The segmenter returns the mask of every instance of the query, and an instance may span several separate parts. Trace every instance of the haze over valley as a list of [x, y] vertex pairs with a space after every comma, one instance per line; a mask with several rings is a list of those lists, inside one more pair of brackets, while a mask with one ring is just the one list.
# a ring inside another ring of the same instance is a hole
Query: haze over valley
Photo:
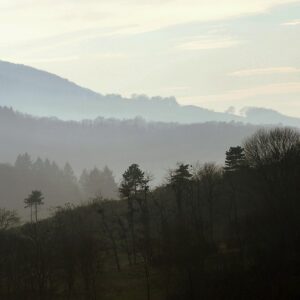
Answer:
[[300, 299], [300, 0], [42, 0], [0, 0], [0, 300], [281, 300]]
[[[269, 127], [287, 125], [300, 127], [300, 119], [285, 116], [273, 110], [261, 108], [248, 108], [243, 116], [230, 113], [220, 113], [194, 106], [184, 106], [177, 103], [175, 98], [136, 96], [130, 99], [124, 98], [119, 95], [101, 95], [55, 75], [26, 66], [0, 62], [0, 138], [2, 142], [0, 159], [2, 164], [14, 165], [18, 155], [29, 154], [32, 163], [38, 159], [53, 161], [61, 170], [68, 162], [78, 180], [85, 169], [91, 170], [96, 167], [102, 169], [108, 166], [116, 184], [120, 183], [122, 171], [133, 162], [137, 163], [153, 176], [152, 186], [158, 184], [167, 176], [168, 170], [178, 162], [188, 161], [193, 164], [200, 164], [208, 161], [222, 165], [224, 161], [224, 153], [232, 145], [239, 145], [259, 128], [265, 126]], [[54, 189], [60, 192], [60, 196], [49, 196], [45, 214], [49, 213], [49, 208], [59, 205], [62, 198], [77, 204], [84, 198], [79, 186], [66, 192], [62, 187]], [[5, 193], [5, 206], [22, 211], [23, 206], [21, 194], [30, 191], [20, 189], [17, 197], [14, 191]], [[37, 185], [32, 184], [38, 188], [47, 185], [47, 177]], [[114, 197], [118, 197], [117, 187], [109, 191]], [[0, 184], [5, 184], [0, 191], [0, 197], [6, 184], [4, 179]]]

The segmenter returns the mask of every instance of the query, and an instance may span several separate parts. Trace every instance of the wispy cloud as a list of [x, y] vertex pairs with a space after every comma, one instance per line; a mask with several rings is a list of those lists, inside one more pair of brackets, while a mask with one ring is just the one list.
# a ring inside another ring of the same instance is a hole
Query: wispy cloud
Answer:
[[187, 90], [191, 88], [190, 86], [170, 86], [163, 88], [166, 90], [174, 90], [172, 91], [177, 90]]
[[107, 27], [111, 27], [113, 32], [115, 32], [114, 28], [124, 28], [117, 30], [118, 34], [132, 34], [156, 30], [170, 26], [194, 22], [206, 22], [224, 20], [251, 14], [257, 14], [265, 12], [277, 5], [295, 2], [295, 0], [203, 0], [174, 0], [164, 1], [154, 0], [150, 1], [146, 0], [128, 0], [124, 1], [118, 0], [79, 0], [75, 1], [65, 0], [46, 0], [42, 1], [30, 0], [2, 0], [0, 6], [0, 18], [1, 22], [0, 35], [9, 41], [15, 41], [33, 39], [55, 35], [93, 27], [99, 29]]
[[250, 88], [231, 90], [223, 93], [203, 96], [203, 95], [199, 96], [185, 97], [183, 100], [187, 102], [198, 104], [205, 102], [221, 102], [234, 101], [241, 100], [258, 96], [264, 96], [275, 95], [300, 93], [300, 81], [296, 82], [291, 82], [275, 84], [261, 85]]
[[98, 52], [100, 53], [95, 53], [88, 56], [87, 58], [104, 59], [108, 59], [106, 60], [113, 59], [123, 59], [128, 57], [128, 55], [124, 53], [118, 52], [109, 52], [105, 53]]
[[123, 59], [127, 57], [125, 54], [121, 53], [111, 53], [109, 52], [105, 53], [98, 52], [100, 53], [92, 53], [88, 56], [77, 55], [60, 57], [39, 57], [35, 58], [27, 57], [21, 57], [17, 58], [13, 57], [3, 57], [2, 60], [16, 63], [29, 64], [50, 63], [57, 63], [68, 62], [72, 61], [92, 59], [97, 60]]
[[51, 63], [64, 62], [75, 61], [79, 59], [79, 56], [77, 56], [73, 55], [75, 56], [57, 57], [48, 57], [30, 58], [26, 58], [22, 57], [18, 58], [12, 57], [7, 57], [1, 58], [5, 61], [9, 61], [10, 62], [26, 64], [43, 63]]
[[[15, 56], [15, 58], [28, 57], [23, 63], [34, 63], [38, 60], [51, 63], [55, 60], [43, 57], [68, 55], [73, 56], [75, 47], [82, 49], [85, 43], [91, 43], [100, 50], [100, 43], [96, 46], [95, 40], [107, 38], [139, 34], [182, 24], [205, 22], [217, 22], [251, 14], [259, 14], [268, 11], [275, 6], [294, 2], [295, 0], [196, 0], [154, 0], [150, 1], [144, 0], [88, 0], [79, 0], [75, 1], [67, 0], [46, 0], [42, 1], [30, 0], [2, 0], [0, 4], [0, 34], [2, 38], [0, 44], [0, 56]], [[223, 35], [213, 36], [209, 34], [193, 40], [187, 40], [178, 45], [179, 50], [198, 50], [227, 48], [236, 46], [241, 42], [232, 37]], [[56, 61], [65, 61], [64, 58], [59, 57]], [[79, 54], [84, 54], [84, 51], [78, 51]]]
[[293, 26], [300, 25], [300, 19], [295, 19], [297, 20], [293, 20], [283, 23], [282, 24], [282, 25], [287, 26]]
[[188, 40], [179, 44], [176, 48], [180, 50], [204, 50], [213, 49], [228, 48], [236, 46], [242, 43], [241, 42], [241, 41], [232, 37], [221, 36], [211, 35], [206, 35], [204, 36], [192, 37]]
[[247, 69], [235, 71], [231, 73], [229, 73], [230, 76], [243, 77], [253, 76], [262, 75], [281, 74], [300, 73], [300, 69], [299, 68], [291, 67], [270, 67], [268, 68], [263, 68]]
[[161, 90], [164, 92], [172, 93], [177, 92], [175, 93], [180, 92], [184, 92], [184, 93], [191, 89], [191, 87], [189, 86], [166, 86], [167, 87], [163, 87]]

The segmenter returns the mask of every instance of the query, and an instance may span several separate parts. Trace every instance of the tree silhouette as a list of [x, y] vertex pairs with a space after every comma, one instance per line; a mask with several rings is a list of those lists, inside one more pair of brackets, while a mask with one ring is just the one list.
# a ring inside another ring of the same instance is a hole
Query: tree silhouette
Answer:
[[8, 210], [4, 208], [0, 208], [0, 231], [3, 230], [5, 230], [18, 224], [19, 222], [19, 218], [16, 211], [12, 210]]
[[115, 199], [118, 195], [117, 196], [118, 187], [115, 181], [112, 171], [106, 166], [101, 171], [96, 167], [90, 171], [84, 169], [80, 177], [79, 183], [85, 196], [89, 198], [101, 197], [109, 199]]
[[33, 220], [33, 208], [34, 210], [35, 220], [36, 224], [38, 220], [38, 206], [45, 204], [42, 201], [44, 198], [41, 191], [35, 190], [33, 190], [30, 195], [26, 198], [24, 199], [24, 203], [26, 204], [25, 208], [30, 208], [30, 213], [31, 223]]
[[29, 170], [32, 166], [32, 162], [31, 158], [28, 153], [24, 153], [26, 154], [20, 155], [18, 156], [15, 162], [15, 167], [21, 171], [25, 171]]
[[127, 199], [128, 214], [127, 217], [131, 235], [132, 243], [132, 249], [133, 253], [134, 263], [136, 263], [136, 255], [137, 257], [136, 248], [136, 241], [135, 224], [134, 220], [135, 210], [134, 204], [137, 199], [137, 194], [140, 188], [143, 183], [144, 178], [144, 174], [140, 169], [138, 164], [133, 164], [123, 173], [123, 178], [120, 189], [119, 189], [121, 197]]
[[185, 191], [189, 188], [189, 184], [192, 177], [192, 175], [190, 171], [190, 165], [181, 163], [182, 164], [179, 164], [177, 169], [171, 171], [170, 177], [169, 179], [169, 183], [174, 191], [175, 191], [178, 215], [182, 220], [183, 212], [183, 195]]
[[245, 161], [245, 157], [244, 148], [240, 147], [241, 146], [238, 146], [234, 147], [230, 147], [228, 151], [226, 151], [226, 155], [225, 164], [224, 170], [227, 172], [235, 171], [237, 170], [244, 165]]

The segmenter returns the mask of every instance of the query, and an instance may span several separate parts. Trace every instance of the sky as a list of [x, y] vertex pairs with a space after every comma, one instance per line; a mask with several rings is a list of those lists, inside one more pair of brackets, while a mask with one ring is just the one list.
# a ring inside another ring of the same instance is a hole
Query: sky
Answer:
[[149, 96], [176, 96], [178, 103], [196, 105], [218, 111], [230, 111], [239, 114], [243, 107], [262, 107], [271, 108], [292, 116], [300, 117], [300, 1], [294, 0], [118, 0], [0, 0], [0, 60], [24, 64], [53, 73], [103, 94], [119, 94], [128, 97], [134, 94], [145, 94]]

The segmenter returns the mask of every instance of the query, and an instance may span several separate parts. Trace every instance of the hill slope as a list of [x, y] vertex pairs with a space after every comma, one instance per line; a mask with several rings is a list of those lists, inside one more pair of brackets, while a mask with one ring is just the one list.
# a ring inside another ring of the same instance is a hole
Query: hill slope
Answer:
[[133, 162], [141, 164], [142, 168], [149, 170], [159, 181], [169, 168], [174, 167], [177, 161], [199, 162], [210, 161], [223, 162], [226, 150], [231, 146], [240, 144], [244, 138], [252, 134], [259, 127], [251, 125], [244, 125], [240, 123], [218, 123], [214, 122], [197, 124], [155, 123], [138, 119], [119, 121], [121, 120], [99, 118], [93, 121], [87, 121], [79, 122], [45, 118], [36, 118], [18, 113], [8, 108], [0, 108], [0, 137], [1, 143], [0, 162], [14, 162], [18, 154], [27, 152], [35, 158], [39, 156], [53, 160], [62, 166], [67, 161], [72, 165], [77, 173], [81, 172], [83, 168], [91, 168], [96, 165], [100, 167], [107, 165], [113, 170], [115, 174], [119, 175]]
[[67, 80], [52, 74], [26, 66], [0, 61], [0, 105], [13, 107], [15, 109], [23, 112], [41, 116], [54, 116], [66, 120], [71, 119], [76, 120], [89, 119], [93, 119], [99, 116], [110, 118], [128, 119], [140, 116], [147, 120], [166, 122], [194, 123], [211, 121], [226, 122], [233, 120], [257, 124], [268, 123], [280, 123], [293, 126], [300, 126], [300, 119], [287, 117], [271, 110], [261, 109], [250, 110], [250, 114], [246, 113], [245, 117], [237, 116], [232, 114], [216, 112], [195, 106], [183, 106], [178, 104], [175, 98], [163, 98], [159, 97], [149, 98], [146, 96], [137, 96], [129, 99], [121, 97], [120, 95], [102, 95], [81, 87]]

